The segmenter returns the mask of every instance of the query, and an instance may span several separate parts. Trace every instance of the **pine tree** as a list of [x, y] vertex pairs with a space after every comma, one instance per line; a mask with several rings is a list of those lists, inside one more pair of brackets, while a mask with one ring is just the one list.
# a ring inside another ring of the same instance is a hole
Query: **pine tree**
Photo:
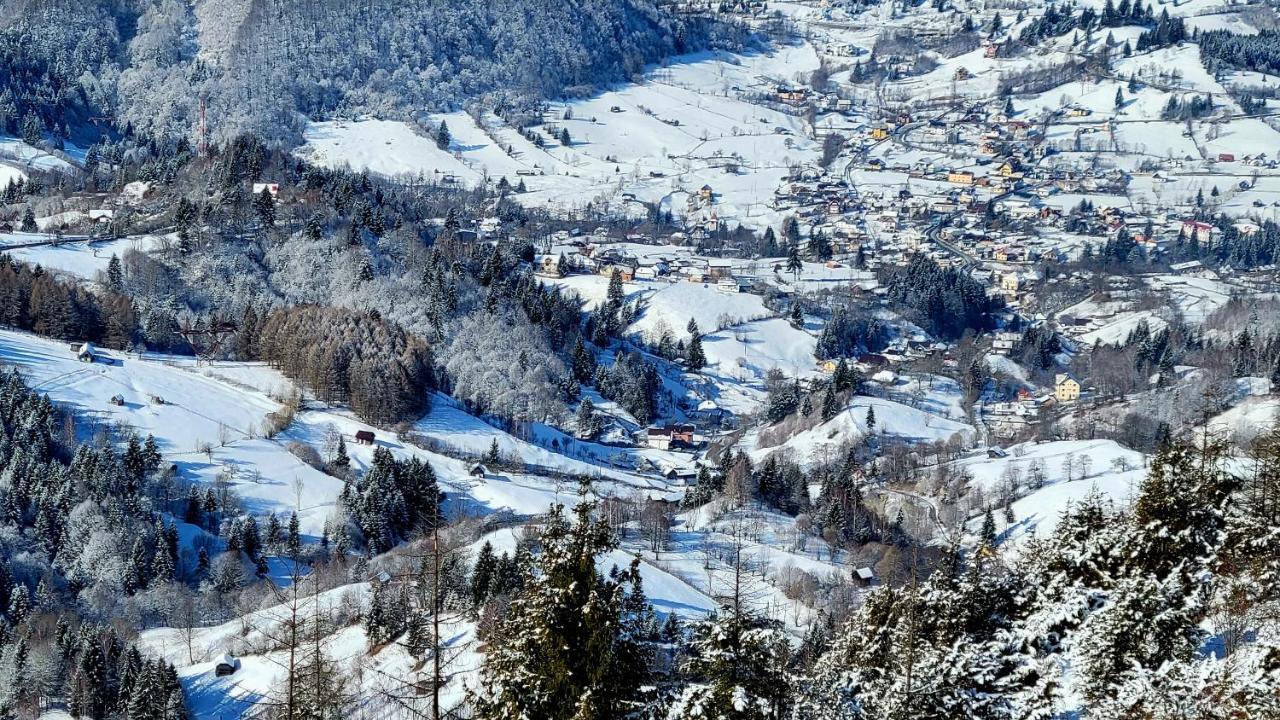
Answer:
[[301, 555], [301, 542], [299, 518], [296, 512], [292, 512], [290, 518], [288, 525], [286, 540], [286, 550], [289, 557], [295, 560]]
[[790, 698], [787, 667], [791, 652], [785, 633], [774, 623], [726, 607], [721, 613], [695, 626], [684, 673], [691, 681], [676, 702], [671, 713], [672, 718], [700, 718], [708, 720], [769, 720], [786, 716]]
[[593, 439], [599, 431], [599, 420], [596, 414], [593, 401], [589, 397], [583, 399], [580, 403], [576, 415], [577, 434], [580, 437], [587, 440]]
[[695, 320], [691, 318], [688, 327], [690, 335], [690, 340], [687, 352], [686, 365], [689, 370], [697, 372], [703, 369], [706, 365], [707, 360], [703, 349], [702, 336], [699, 328]]
[[264, 187], [254, 201], [254, 210], [259, 220], [260, 224], [264, 227], [270, 227], [275, 224], [276, 216], [276, 201], [270, 190]]
[[113, 253], [108, 263], [107, 276], [107, 283], [109, 288], [116, 292], [121, 292], [124, 288], [124, 283], [122, 267], [118, 256]]
[[542, 551], [535, 561], [538, 571], [525, 574], [526, 589], [512, 601], [507, 616], [496, 628], [481, 668], [479, 687], [470, 698], [477, 720], [508, 720], [515, 717], [572, 718], [579, 720], [603, 720], [627, 716], [647, 675], [650, 660], [640, 621], [625, 610], [640, 603], [638, 560], [630, 568], [604, 576], [597, 570], [596, 557], [616, 546], [607, 522], [591, 518], [595, 505], [587, 499], [588, 486], [582, 486], [573, 524], [564, 519], [561, 507], [554, 507], [541, 539]]
[[803, 269], [803, 264], [800, 255], [798, 242], [790, 242], [788, 249], [788, 256], [786, 266], [786, 270], [792, 274], [794, 278], [798, 281], [799, 276]]
[[29, 205], [24, 210], [20, 226], [20, 230], [25, 233], [33, 233], [38, 232], [38, 228], [33, 210]]
[[993, 514], [989, 506], [984, 513], [983, 520], [979, 534], [979, 541], [984, 547], [991, 548], [995, 547], [997, 538], [996, 527]]
[[478, 608], [487, 600], [490, 595], [497, 568], [497, 560], [491, 543], [486, 541], [479, 552], [472, 571], [470, 589], [473, 606]]
[[450, 147], [451, 141], [451, 134], [446, 123], [442, 120], [437, 129], [435, 137], [435, 143], [438, 149], [447, 151]]

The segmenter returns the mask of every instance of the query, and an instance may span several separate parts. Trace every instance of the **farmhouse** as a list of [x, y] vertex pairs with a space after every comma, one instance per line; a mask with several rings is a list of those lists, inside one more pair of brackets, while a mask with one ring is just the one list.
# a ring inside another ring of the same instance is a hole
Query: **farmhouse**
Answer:
[[1080, 396], [1081, 388], [1079, 381], [1070, 373], [1061, 373], [1056, 375], [1055, 380], [1055, 397], [1058, 402], [1063, 403], [1071, 403], [1078, 400]]

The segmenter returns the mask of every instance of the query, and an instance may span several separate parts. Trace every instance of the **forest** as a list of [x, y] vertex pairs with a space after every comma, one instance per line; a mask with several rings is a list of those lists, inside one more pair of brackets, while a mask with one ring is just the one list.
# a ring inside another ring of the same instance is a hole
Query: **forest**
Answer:
[[651, 0], [585, 0], [568, 7], [531, 0], [498, 3], [493, 0], [372, 0], [356, 6], [337, 0], [255, 2], [251, 0], [53, 0], [36, 3], [7, 0], [0, 7], [7, 20], [0, 35], [0, 128], [14, 135], [51, 133], [61, 141], [72, 139], [84, 147], [100, 132], [87, 121], [96, 116], [114, 117], [122, 130], [164, 137], [190, 137], [198, 119], [200, 99], [205, 98], [212, 137], [224, 141], [250, 131], [274, 144], [299, 142], [306, 119], [366, 113], [413, 120], [426, 111], [454, 110], [471, 100], [486, 96], [514, 118], [545, 98], [579, 94], [638, 74], [645, 65], [715, 44], [740, 47], [752, 42], [748, 33], [729, 24], [696, 17], [679, 18], [658, 10]]

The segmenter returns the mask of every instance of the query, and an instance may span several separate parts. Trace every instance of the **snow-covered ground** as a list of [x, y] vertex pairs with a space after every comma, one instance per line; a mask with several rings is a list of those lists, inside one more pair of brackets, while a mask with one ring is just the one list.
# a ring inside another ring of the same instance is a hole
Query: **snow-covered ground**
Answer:
[[[807, 137], [803, 118], [757, 104], [755, 96], [773, 92], [772, 77], [786, 83], [804, 77], [819, 65], [812, 45], [804, 43], [746, 55], [704, 53], [676, 58], [649, 71], [644, 81], [551, 108], [540, 127], [532, 128], [543, 139], [540, 147], [491, 113], [474, 117], [462, 112], [433, 116], [432, 122], [445, 121], [453, 140], [447, 150], [438, 148], [434, 139], [402, 122], [362, 119], [311, 123], [299, 154], [323, 165], [362, 168], [389, 175], [413, 175], [470, 186], [504, 177], [513, 184], [523, 179], [529, 191], [515, 199], [526, 204], [577, 211], [593, 201], [613, 206], [625, 205], [624, 193], [646, 202], [662, 203], [672, 195], [683, 196], [709, 183], [718, 195], [714, 210], [720, 219], [758, 227], [778, 224], [782, 216], [768, 206], [781, 177], [792, 165], [811, 163], [818, 157], [818, 145]], [[560, 144], [559, 129], [569, 130], [570, 145]]]
[[[1006, 522], [1003, 512], [997, 507], [993, 513], [1001, 542], [1015, 547], [1020, 539], [1051, 534], [1064, 510], [1090, 493], [1095, 493], [1121, 507], [1131, 501], [1147, 471], [1147, 459], [1140, 453], [1128, 449], [1111, 440], [1076, 440], [1039, 443], [1025, 443], [1007, 448], [1005, 457], [992, 458], [982, 454], [953, 464], [971, 477], [971, 486], [982, 490], [988, 499], [993, 498], [1002, 486], [1014, 483], [1013, 523]], [[979, 517], [970, 521], [970, 529], [976, 529], [981, 521]]]

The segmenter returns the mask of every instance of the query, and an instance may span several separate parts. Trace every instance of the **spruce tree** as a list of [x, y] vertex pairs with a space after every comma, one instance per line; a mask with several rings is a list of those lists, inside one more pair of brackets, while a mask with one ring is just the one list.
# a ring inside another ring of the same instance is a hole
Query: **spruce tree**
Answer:
[[633, 708], [642, 684], [646, 681], [650, 659], [641, 620], [626, 610], [642, 602], [637, 560], [630, 568], [604, 575], [597, 568], [597, 557], [617, 546], [607, 521], [592, 519], [595, 503], [588, 500], [588, 486], [583, 484], [572, 524], [564, 518], [562, 508], [554, 506], [541, 540], [542, 550], [535, 560], [537, 571], [524, 574], [526, 587], [512, 602], [506, 617], [495, 630], [481, 668], [479, 686], [470, 698], [477, 720], [509, 720], [513, 718], [573, 718], [577, 720], [609, 720], [626, 716]]

